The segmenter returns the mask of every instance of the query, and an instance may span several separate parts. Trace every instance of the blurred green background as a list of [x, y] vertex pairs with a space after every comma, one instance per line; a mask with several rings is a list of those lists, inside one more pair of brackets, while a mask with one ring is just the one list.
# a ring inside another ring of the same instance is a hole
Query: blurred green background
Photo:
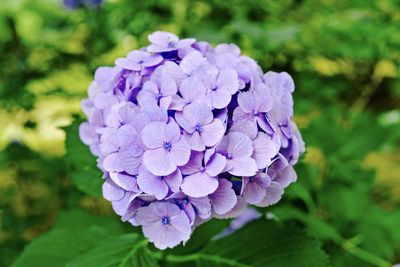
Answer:
[[83, 8], [68, 10], [58, 0], [0, 0], [0, 266], [9, 266], [29, 242], [52, 227], [60, 211], [79, 207], [94, 214], [114, 217], [109, 204], [105, 200], [82, 193], [71, 180], [71, 167], [65, 154], [65, 134], [63, 127], [70, 125], [75, 114], [81, 114], [80, 104], [96, 68], [103, 65], [112, 65], [116, 58], [148, 44], [147, 35], [156, 30], [171, 31], [183, 37], [193, 37], [213, 43], [230, 42], [236, 43], [244, 53], [256, 59], [264, 70], [286, 71], [292, 75], [296, 83], [295, 100], [295, 117], [307, 145], [307, 153], [296, 167], [300, 179], [287, 190], [283, 201], [268, 210], [281, 220], [288, 220], [303, 226], [321, 241], [333, 266], [382, 266], [400, 261], [400, 3], [395, 0], [366, 1], [326, 0], [241, 1], [212, 0], [208, 1], [170, 0], [153, 1], [107, 0], [97, 9]]

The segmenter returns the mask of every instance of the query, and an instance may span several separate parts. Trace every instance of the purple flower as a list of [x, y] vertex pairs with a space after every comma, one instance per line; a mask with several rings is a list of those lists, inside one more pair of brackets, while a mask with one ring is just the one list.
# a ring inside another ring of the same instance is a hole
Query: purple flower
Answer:
[[151, 43], [147, 48], [130, 52], [127, 57], [117, 59], [114, 67], [100, 67], [88, 89], [88, 99], [82, 100], [82, 109], [88, 119], [80, 125], [79, 136], [97, 158], [97, 165], [104, 172], [103, 196], [111, 203], [115, 213], [135, 226], [141, 226], [145, 235], [157, 248], [164, 249], [186, 241], [197, 226], [213, 218], [234, 218], [245, 212], [248, 205], [265, 206], [273, 205], [280, 200], [286, 187], [298, 178], [293, 167], [306, 148], [296, 124], [292, 121], [294, 81], [287, 73], [263, 72], [254, 59], [241, 55], [240, 49], [235, 44], [220, 44], [214, 48], [206, 42], [197, 42], [193, 39], [179, 39], [174, 33], [156, 32], [148, 36]]
[[263, 169], [269, 166], [272, 162], [272, 158], [276, 155], [278, 154], [281, 145], [279, 140], [276, 135], [273, 135], [272, 137], [267, 134], [260, 132], [259, 132], [257, 136], [253, 141], [253, 152], [252, 156], [256, 162], [257, 164], [257, 168], [259, 169]]
[[177, 87], [174, 80], [170, 77], [168, 75], [165, 69], [159, 69], [160, 77], [158, 77], [156, 82], [154, 81], [148, 81], [144, 83], [142, 89], [137, 96], [138, 101], [141, 106], [149, 106], [154, 105], [159, 106], [163, 108], [168, 109], [172, 101], [172, 97], [177, 93]]
[[144, 145], [149, 149], [144, 152], [143, 161], [144, 166], [152, 173], [158, 176], [165, 176], [170, 174], [176, 170], [177, 166], [183, 166], [188, 162], [190, 155], [190, 146], [181, 138], [180, 129], [174, 120], [169, 123], [153, 122], [148, 124], [142, 131], [142, 138]]
[[137, 184], [137, 180], [136, 176], [133, 176], [122, 173], [110, 173], [110, 178], [114, 183], [116, 185], [126, 191], [136, 192], [139, 193], [140, 191]]
[[284, 192], [284, 189], [282, 185], [277, 182], [271, 182], [271, 184], [270, 186], [266, 188], [266, 191], [263, 199], [259, 203], [255, 204], [256, 206], [261, 207], [265, 207], [270, 206], [278, 202], [281, 198]]
[[272, 133], [265, 116], [268, 111], [272, 109], [273, 102], [271, 94], [267, 87], [263, 84], [257, 84], [254, 90], [246, 92], [240, 93], [238, 96], [238, 101], [239, 107], [235, 109], [233, 116], [233, 121], [244, 120], [249, 120], [253, 122], [260, 127], [267, 133]]
[[213, 208], [213, 210], [216, 214], [221, 215], [225, 214], [232, 210], [235, 206], [237, 202], [237, 197], [233, 189], [232, 188], [232, 183], [226, 179], [222, 179], [219, 181], [219, 185], [216, 191], [212, 193], [209, 197]]
[[149, 35], [148, 38], [149, 40], [152, 44], [147, 47], [148, 52], [167, 52], [179, 49], [184, 47], [189, 46], [195, 42], [194, 38], [178, 40], [180, 39], [174, 34], [166, 32], [161, 31], [157, 31]]
[[267, 172], [268, 174], [274, 182], [278, 182], [283, 188], [285, 188], [291, 183], [297, 180], [297, 175], [293, 168], [282, 154], [278, 154], [277, 158], [274, 161], [269, 167]]
[[271, 179], [266, 173], [259, 171], [255, 176], [251, 177], [243, 177], [242, 187], [241, 192], [242, 190], [242, 195], [246, 201], [250, 204], [256, 204], [262, 201], [266, 193], [266, 188], [270, 186], [271, 184]]
[[119, 58], [115, 61], [115, 65], [123, 67], [124, 69], [136, 71], [140, 71], [147, 67], [152, 67], [157, 65], [163, 61], [163, 60], [162, 56], [155, 54], [150, 54], [146, 52], [142, 51], [133, 51], [128, 54], [126, 58]]
[[196, 82], [201, 82], [196, 78], [195, 74], [200, 71], [200, 67], [207, 64], [206, 58], [204, 58], [202, 54], [197, 51], [194, 51], [187, 54], [182, 60], [179, 65], [171, 61], [166, 61], [165, 66], [167, 71], [176, 81], [180, 85], [184, 81], [188, 79], [187, 83], [192, 84]]
[[156, 202], [139, 209], [136, 215], [136, 220], [142, 227], [144, 235], [157, 247], [161, 249], [171, 248], [189, 239], [191, 232], [190, 222], [186, 214], [175, 204], [164, 202]]
[[217, 147], [216, 151], [220, 153], [226, 157], [227, 161], [225, 170], [231, 174], [237, 176], [252, 176], [256, 174], [257, 170], [257, 165], [255, 160], [251, 157], [253, 153], [252, 141], [248, 136], [242, 133], [238, 132], [231, 132], [226, 136], [224, 136], [221, 142]]
[[286, 124], [288, 118], [291, 118], [293, 115], [293, 104], [292, 93], [294, 90], [294, 84], [293, 80], [287, 72], [278, 73], [270, 71], [264, 75], [264, 80], [266, 85], [270, 90], [272, 95], [272, 99], [274, 103], [273, 108], [269, 114], [270, 119], [274, 122], [279, 125]]
[[174, 192], [178, 191], [182, 181], [182, 177], [181, 172], [177, 170], [170, 174], [166, 176], [156, 176], [151, 173], [144, 168], [138, 175], [137, 182], [140, 188], [143, 192], [148, 194], [153, 195], [159, 200], [164, 199], [167, 195], [169, 191]]
[[102, 2], [102, 0], [63, 0], [63, 2], [64, 6], [70, 9], [77, 9], [80, 5], [84, 4], [85, 6], [93, 8], [99, 6]]
[[178, 123], [187, 133], [187, 137], [186, 139], [190, 145], [192, 150], [199, 151], [204, 151], [206, 147], [211, 147], [217, 144], [221, 139], [224, 134], [225, 129], [223, 124], [221, 120], [213, 118], [212, 109], [207, 104], [200, 102], [196, 103], [192, 103], [184, 108], [183, 112], [178, 112], [174, 115]]
[[183, 174], [188, 176], [185, 177], [181, 186], [182, 191], [187, 195], [193, 197], [204, 197], [212, 193], [217, 189], [218, 185], [218, 180], [217, 175], [221, 173], [224, 169], [226, 164], [226, 159], [222, 155], [217, 153], [212, 156], [206, 162], [204, 159], [204, 154], [199, 152], [192, 152], [191, 158], [188, 163], [184, 166], [180, 168]]
[[187, 196], [181, 192], [178, 192], [171, 195], [169, 199], [173, 199], [178, 206], [185, 211], [186, 214], [190, 220], [192, 226], [195, 222], [196, 217], [198, 217], [202, 219], [203, 220], [210, 218], [211, 214], [211, 205], [210, 201], [208, 197], [202, 197], [198, 198]]
[[219, 109], [227, 107], [231, 100], [233, 94], [237, 92], [239, 88], [239, 82], [237, 73], [235, 70], [231, 69], [218, 70], [214, 65], [210, 67], [202, 70], [197, 74], [204, 84], [206, 88], [206, 93], [208, 101], [212, 107]]

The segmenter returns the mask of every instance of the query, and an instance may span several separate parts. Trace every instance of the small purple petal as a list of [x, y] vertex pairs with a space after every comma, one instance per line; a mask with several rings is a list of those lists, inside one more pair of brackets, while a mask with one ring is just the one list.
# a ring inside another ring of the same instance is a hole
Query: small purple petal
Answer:
[[229, 181], [225, 179], [220, 179], [219, 181], [219, 185], [216, 191], [209, 196], [211, 202], [213, 207], [214, 212], [219, 215], [222, 215], [228, 212], [233, 209], [236, 204], [237, 200], [236, 194], [232, 188], [232, 183]]
[[210, 177], [207, 173], [203, 172], [199, 172], [186, 177], [185, 177], [181, 186], [182, 191], [187, 195], [193, 197], [204, 197], [212, 193], [217, 189], [218, 185], [218, 179], [216, 178]]
[[102, 189], [104, 198], [110, 201], [118, 201], [122, 199], [125, 195], [125, 191], [119, 187], [112, 181], [108, 179], [103, 183]]

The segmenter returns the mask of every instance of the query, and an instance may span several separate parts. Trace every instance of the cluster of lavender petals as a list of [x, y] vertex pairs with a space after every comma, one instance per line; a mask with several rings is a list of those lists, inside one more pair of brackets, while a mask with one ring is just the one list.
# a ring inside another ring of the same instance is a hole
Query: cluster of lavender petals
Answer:
[[269, 206], [279, 201], [285, 188], [297, 178], [293, 166], [304, 151], [304, 143], [296, 126], [292, 119], [294, 82], [287, 73], [268, 72], [264, 75], [255, 60], [240, 54], [239, 48], [232, 44], [221, 44], [213, 48], [210, 44], [192, 39], [179, 39], [174, 33], [156, 32], [149, 35], [150, 45], [146, 48], [130, 52], [126, 58], [117, 58], [114, 67], [101, 67], [96, 71], [94, 80], [88, 88], [89, 99], [83, 100], [82, 107], [89, 120], [80, 125], [80, 137], [98, 159], [98, 165], [104, 173], [103, 196], [110, 201], [115, 212], [133, 225], [142, 227], [144, 235], [160, 249], [170, 248], [188, 240], [195, 227], [213, 217], [222, 218], [232, 218], [241, 214], [249, 204], [261, 207]]

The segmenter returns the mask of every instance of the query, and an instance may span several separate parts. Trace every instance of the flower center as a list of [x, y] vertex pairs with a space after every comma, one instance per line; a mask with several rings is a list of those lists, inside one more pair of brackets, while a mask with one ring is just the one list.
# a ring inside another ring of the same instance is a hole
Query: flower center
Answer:
[[226, 157], [228, 158], [226, 159], [232, 159], [232, 154], [230, 153], [228, 153]]
[[203, 167], [200, 167], [199, 171], [200, 169], [200, 172], [204, 172], [205, 171], [205, 167], [201, 166]]
[[185, 205], [189, 203], [189, 201], [188, 197], [184, 197], [186, 198], [182, 199], [182, 203]]
[[211, 89], [213, 91], [215, 91], [219, 88], [217, 86], [213, 86]]
[[161, 93], [158, 93], [155, 98], [156, 98], [157, 102], [158, 101], [163, 97]]
[[198, 123], [197, 123], [194, 128], [195, 130], [196, 131], [200, 133], [204, 130], [203, 129], [202, 125], [201, 125]]
[[170, 151], [172, 146], [173, 145], [169, 142], [165, 141], [164, 143], [163, 141], [163, 148], [168, 151]]
[[170, 218], [165, 216], [165, 218], [164, 216], [161, 220], [161, 223], [165, 225], [170, 223]]
[[253, 115], [257, 116], [259, 114], [257, 110], [254, 110], [253, 113]]
[[144, 60], [140, 60], [139, 59], [138, 64], [140, 64], [144, 63]]
[[175, 46], [175, 42], [173, 41], [169, 41], [168, 44], [168, 48], [174, 48]]

